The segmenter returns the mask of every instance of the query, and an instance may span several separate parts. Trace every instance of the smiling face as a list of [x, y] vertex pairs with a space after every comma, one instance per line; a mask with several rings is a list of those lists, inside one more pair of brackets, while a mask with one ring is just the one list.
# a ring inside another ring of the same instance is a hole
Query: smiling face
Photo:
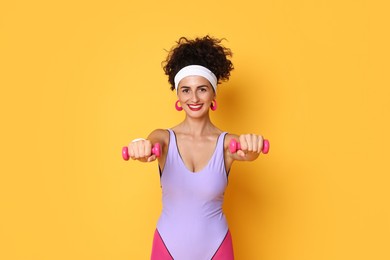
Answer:
[[213, 88], [208, 80], [200, 76], [187, 76], [180, 81], [177, 94], [182, 107], [189, 116], [194, 117], [200, 117], [208, 114], [209, 109], [212, 102], [215, 97], [215, 93]]

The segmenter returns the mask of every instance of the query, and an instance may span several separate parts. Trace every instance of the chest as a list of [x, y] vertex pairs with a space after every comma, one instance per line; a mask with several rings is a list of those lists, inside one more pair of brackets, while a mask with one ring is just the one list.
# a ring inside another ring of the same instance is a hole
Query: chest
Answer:
[[191, 172], [195, 173], [199, 172], [206, 167], [213, 158], [217, 148], [217, 141], [213, 140], [194, 140], [182, 138], [177, 142], [177, 149], [180, 157], [183, 163], [187, 169]]

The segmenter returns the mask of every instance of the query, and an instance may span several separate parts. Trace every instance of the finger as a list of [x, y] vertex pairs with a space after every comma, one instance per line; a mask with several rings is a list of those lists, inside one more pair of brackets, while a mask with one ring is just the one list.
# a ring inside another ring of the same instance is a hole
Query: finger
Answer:
[[244, 151], [240, 150], [238, 150], [237, 153], [237, 155], [244, 158], [245, 156], [246, 158], [246, 155]]
[[246, 150], [249, 152], [251, 152], [253, 148], [252, 143], [252, 135], [248, 134], [249, 135], [245, 135], [245, 140], [247, 144], [247, 146]]
[[147, 157], [151, 155], [152, 153], [152, 146], [150, 141], [148, 139], [146, 142], [145, 140], [144, 147], [144, 156]]
[[145, 146], [144, 141], [141, 141], [137, 142], [137, 148], [139, 149], [137, 149], [139, 158], [144, 158], [145, 156]]
[[252, 138], [252, 152], [257, 153], [258, 153], [258, 147], [259, 141], [258, 143], [259, 137], [257, 135], [253, 135]]
[[132, 143], [134, 154], [134, 159], [139, 159], [140, 157], [140, 147], [139, 142], [136, 142]]
[[249, 134], [244, 137], [246, 137], [247, 147], [247, 151], [252, 152], [253, 150], [253, 144], [252, 140], [253, 138], [251, 134]]
[[251, 152], [255, 152], [257, 147], [257, 143], [256, 142], [256, 146], [254, 140], [256, 140], [256, 135], [253, 134], [249, 134], [248, 137], [248, 150]]
[[153, 155], [147, 158], [147, 162], [151, 162], [156, 160], [157, 159], [156, 155]]
[[263, 145], [263, 138], [260, 134], [258, 137], [258, 148], [257, 152], [260, 153], [262, 151]]
[[248, 147], [246, 137], [245, 135], [242, 135], [239, 137], [241, 149], [239, 150], [246, 151], [247, 151]]
[[133, 146], [134, 145], [130, 143], [128, 146], [128, 150], [130, 158], [134, 160], [135, 158], [135, 154]]

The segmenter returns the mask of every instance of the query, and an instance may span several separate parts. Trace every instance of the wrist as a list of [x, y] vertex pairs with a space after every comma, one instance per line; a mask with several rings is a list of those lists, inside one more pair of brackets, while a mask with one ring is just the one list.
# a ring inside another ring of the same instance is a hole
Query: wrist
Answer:
[[135, 142], [140, 141], [144, 141], [147, 139], [141, 138], [137, 138], [131, 141], [132, 143]]

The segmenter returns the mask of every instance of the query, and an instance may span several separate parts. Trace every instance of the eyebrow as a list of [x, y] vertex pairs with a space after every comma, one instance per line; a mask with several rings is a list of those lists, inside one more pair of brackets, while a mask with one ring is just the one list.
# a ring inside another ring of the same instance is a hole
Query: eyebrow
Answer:
[[[196, 87], [197, 89], [200, 88], [204, 87], [211, 88], [207, 85], [200, 85]], [[192, 87], [189, 86], [182, 86], [179, 88], [183, 89], [184, 88], [188, 89]]]

